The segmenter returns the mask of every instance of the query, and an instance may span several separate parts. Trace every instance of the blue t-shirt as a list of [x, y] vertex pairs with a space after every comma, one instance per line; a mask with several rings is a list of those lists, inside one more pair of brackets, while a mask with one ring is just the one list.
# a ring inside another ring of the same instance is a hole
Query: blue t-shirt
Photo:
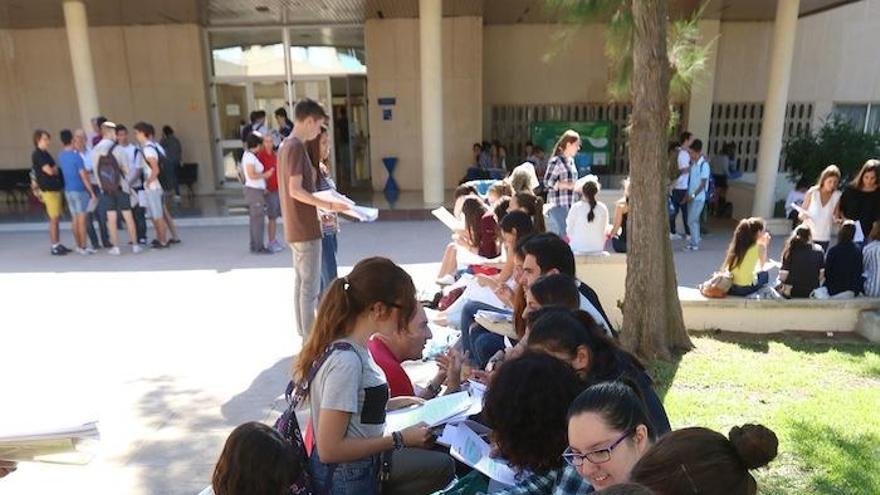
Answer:
[[706, 184], [701, 192], [695, 196], [695, 200], [705, 200], [708, 187], [708, 180], [710, 176], [710, 166], [705, 157], [701, 156], [691, 168], [688, 179], [688, 194], [692, 195], [700, 185], [701, 180], [706, 180]]
[[85, 192], [86, 188], [80, 175], [80, 171], [85, 169], [84, 163], [82, 157], [78, 152], [71, 150], [63, 150], [59, 155], [58, 159], [64, 181], [64, 187], [65, 191], [75, 192]]

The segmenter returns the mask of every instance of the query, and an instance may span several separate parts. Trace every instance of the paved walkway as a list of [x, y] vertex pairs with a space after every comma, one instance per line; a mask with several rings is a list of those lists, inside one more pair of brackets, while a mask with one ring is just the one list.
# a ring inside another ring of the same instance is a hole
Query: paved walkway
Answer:
[[[224, 439], [235, 425], [248, 420], [271, 420], [278, 414], [272, 410], [287, 381], [287, 371], [301, 343], [292, 330], [292, 274], [289, 251], [266, 257], [246, 254], [247, 227], [204, 227], [182, 229], [183, 245], [169, 250], [114, 257], [108, 255], [49, 257], [44, 233], [0, 233], [0, 306], [3, 315], [0, 372], [3, 377], [0, 430], [21, 422], [59, 424], [71, 420], [99, 418], [103, 438], [95, 462], [83, 467], [30, 464], [0, 482], [2, 493], [40, 494], [61, 493], [194, 494], [207, 484]], [[439, 222], [381, 222], [376, 224], [345, 225], [340, 240], [340, 263], [347, 268], [364, 256], [386, 255], [406, 266], [421, 288], [430, 288], [448, 233]], [[720, 263], [729, 232], [708, 237], [705, 252], [676, 254], [682, 283], [695, 284]]]

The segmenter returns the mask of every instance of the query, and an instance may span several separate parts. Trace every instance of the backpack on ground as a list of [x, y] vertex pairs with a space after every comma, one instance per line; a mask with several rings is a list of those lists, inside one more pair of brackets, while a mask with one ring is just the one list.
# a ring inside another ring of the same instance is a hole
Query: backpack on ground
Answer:
[[351, 344], [344, 342], [335, 342], [327, 347], [320, 356], [312, 365], [307, 375], [296, 384], [292, 381], [289, 382], [285, 395], [288, 403], [288, 408], [277, 420], [274, 426], [286, 440], [290, 441], [296, 452], [296, 466], [291, 467], [298, 473], [294, 482], [290, 487], [289, 491], [290, 495], [315, 495], [313, 477], [310, 469], [309, 456], [296, 415], [296, 409], [304, 399], [314, 378], [322, 365], [334, 351], [341, 350], [356, 352]]
[[170, 164], [166, 156], [158, 146], [152, 143], [145, 146], [150, 147], [156, 151], [159, 168], [158, 180], [162, 189], [168, 191], [171, 187], [169, 176], [169, 170]]
[[97, 169], [98, 181], [101, 189], [104, 193], [113, 194], [118, 193], [121, 189], [121, 183], [124, 177], [121, 169], [113, 153], [116, 144], [113, 144], [108, 150], [105, 155], [99, 156], [97, 164]]
[[722, 298], [726, 297], [728, 292], [732, 286], [733, 281], [732, 274], [728, 271], [714, 272], [711, 278], [698, 286], [700, 292], [704, 297], [711, 298]]

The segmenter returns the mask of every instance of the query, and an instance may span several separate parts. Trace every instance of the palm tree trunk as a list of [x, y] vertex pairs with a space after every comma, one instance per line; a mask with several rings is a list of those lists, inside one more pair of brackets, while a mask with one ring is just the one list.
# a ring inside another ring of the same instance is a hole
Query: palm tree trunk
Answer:
[[662, 359], [669, 360], [677, 353], [693, 348], [685, 329], [677, 289], [677, 281], [669, 236], [666, 192], [667, 132], [670, 112], [668, 98], [671, 71], [666, 47], [667, 17], [667, 0], [633, 0], [632, 5], [634, 28], [632, 84], [632, 107], [629, 147], [631, 212], [629, 216], [626, 297], [624, 308], [624, 328], [621, 334], [623, 346], [646, 360]]

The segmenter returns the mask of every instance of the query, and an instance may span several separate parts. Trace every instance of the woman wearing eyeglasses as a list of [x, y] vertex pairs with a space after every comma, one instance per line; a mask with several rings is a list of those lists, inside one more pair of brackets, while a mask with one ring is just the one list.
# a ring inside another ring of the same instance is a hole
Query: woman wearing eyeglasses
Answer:
[[568, 447], [562, 455], [566, 462], [596, 490], [627, 482], [633, 467], [648, 450], [655, 440], [655, 435], [643, 403], [631, 387], [621, 382], [605, 382], [591, 386], [579, 395], [572, 404], [568, 413]]

